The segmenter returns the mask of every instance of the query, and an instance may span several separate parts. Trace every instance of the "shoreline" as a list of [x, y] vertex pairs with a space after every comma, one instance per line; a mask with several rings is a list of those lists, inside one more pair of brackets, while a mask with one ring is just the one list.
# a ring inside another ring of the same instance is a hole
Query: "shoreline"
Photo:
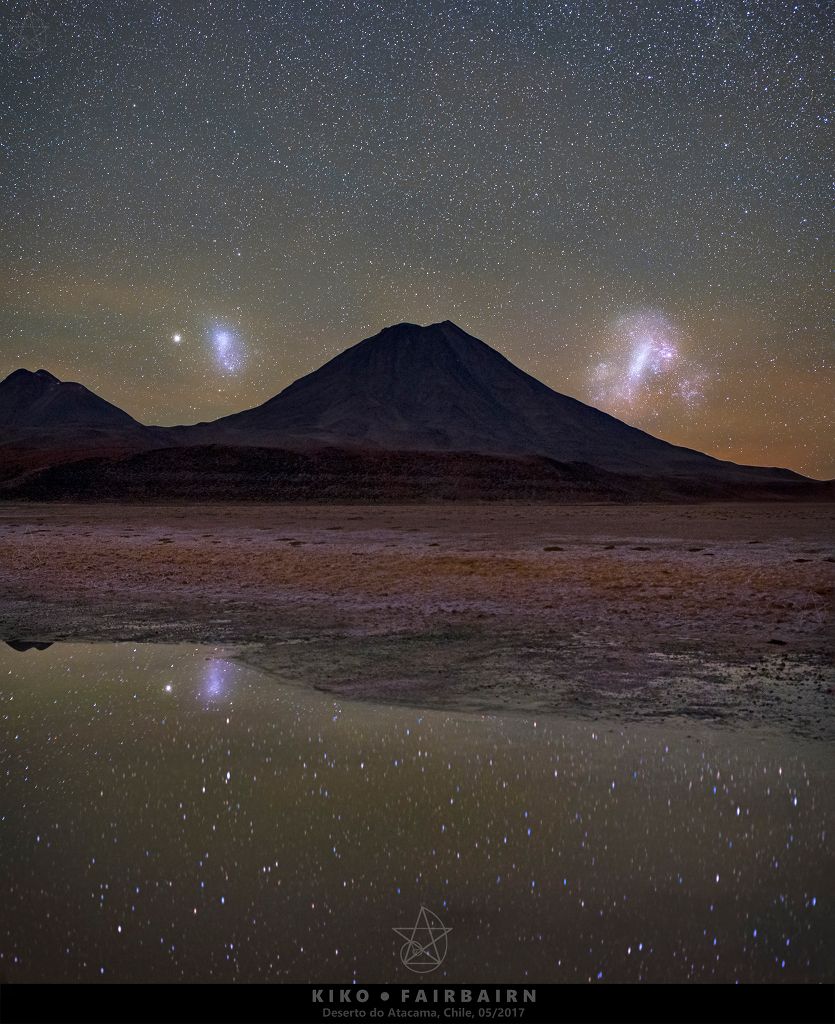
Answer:
[[212, 643], [237, 647], [243, 661], [281, 680], [348, 699], [487, 713], [520, 712], [649, 721], [661, 717], [770, 728], [811, 737], [835, 737], [835, 685], [833, 621], [835, 509], [827, 505], [769, 506], [654, 506], [640, 507], [504, 505], [500, 508], [429, 506], [341, 507], [255, 506], [126, 507], [0, 506], [0, 630], [4, 639]]

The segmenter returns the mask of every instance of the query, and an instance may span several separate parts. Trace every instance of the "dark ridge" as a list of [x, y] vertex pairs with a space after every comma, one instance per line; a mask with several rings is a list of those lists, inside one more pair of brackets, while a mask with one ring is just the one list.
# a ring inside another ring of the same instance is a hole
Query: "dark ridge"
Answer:
[[614, 472], [760, 480], [768, 478], [802, 480], [789, 470], [739, 466], [663, 441], [565, 395], [557, 393], [514, 365], [502, 355], [448, 320], [425, 327], [409, 323], [392, 326], [342, 352], [313, 373], [304, 376], [261, 405], [210, 423], [177, 429], [180, 442], [270, 446], [306, 443], [396, 450], [461, 451], [507, 455], [541, 455], [563, 462], [586, 462]]
[[19, 368], [0, 382], [0, 445], [7, 447], [14, 445], [59, 451], [83, 447], [112, 447], [117, 443], [135, 448], [142, 445], [159, 444], [153, 431], [145, 427], [122, 410], [103, 399], [79, 383], [61, 381], [44, 368], [33, 372]]
[[[424, 327], [404, 321], [356, 344], [257, 407], [208, 423], [169, 428], [144, 426], [79, 383], [62, 382], [46, 370], [16, 370], [0, 383], [0, 480], [3, 494], [59, 500], [56, 495], [128, 494], [169, 495], [179, 490], [199, 501], [202, 493], [264, 496], [290, 494], [286, 500], [328, 500], [328, 494], [352, 501], [378, 494], [389, 500], [519, 496], [564, 500], [563, 494], [603, 495], [606, 500], [669, 500], [693, 500], [750, 494], [789, 497], [812, 492], [826, 501], [827, 486], [784, 469], [741, 466], [666, 442], [542, 384], [486, 344], [448, 320]], [[135, 487], [120, 477], [125, 457], [145, 451], [151, 460], [134, 464], [139, 479]], [[88, 476], [97, 466], [103, 477], [98, 485]], [[496, 478], [499, 466], [509, 474], [506, 484]], [[195, 480], [198, 473], [206, 474], [205, 488]], [[182, 484], [168, 478], [183, 472]], [[71, 472], [58, 469], [73, 462]]]
[[562, 463], [540, 456], [496, 456], [477, 453], [449, 453], [325, 448], [305, 451], [254, 447], [204, 446], [150, 451], [116, 458], [97, 457], [34, 471], [0, 485], [0, 499], [54, 502], [349, 502], [372, 503], [521, 500], [535, 502], [691, 502], [725, 500], [832, 500], [835, 494], [832, 483], [771, 481], [760, 484], [736, 483], [725, 480], [701, 481], [614, 473], [581, 463]]

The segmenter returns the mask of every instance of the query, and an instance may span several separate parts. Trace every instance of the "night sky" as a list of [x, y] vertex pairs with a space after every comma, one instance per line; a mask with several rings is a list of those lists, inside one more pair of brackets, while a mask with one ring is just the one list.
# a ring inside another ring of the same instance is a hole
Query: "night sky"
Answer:
[[816, 476], [835, 476], [832, 436], [833, 352], [824, 280], [830, 237], [831, 4], [799, 2], [545, 3], [537, 0], [365, 2], [42, 3], [26, 0], [4, 4], [0, 58], [0, 375], [22, 366], [80, 380], [143, 421], [170, 424], [214, 417], [258, 403], [348, 346], [393, 322], [453, 320], [553, 387], [675, 442], [745, 462], [786, 465]]

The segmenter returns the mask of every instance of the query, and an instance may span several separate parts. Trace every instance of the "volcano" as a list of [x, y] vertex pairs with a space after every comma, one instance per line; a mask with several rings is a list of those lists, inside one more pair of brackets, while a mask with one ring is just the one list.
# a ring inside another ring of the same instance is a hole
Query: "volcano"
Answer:
[[833, 500], [833, 484], [809, 480], [785, 469], [741, 466], [666, 442], [568, 396], [553, 391], [450, 321], [423, 326], [401, 322], [350, 348], [257, 407], [210, 422], [178, 427], [147, 427], [81, 385], [60, 381], [46, 371], [17, 371], [0, 384], [0, 491], [4, 497], [38, 500], [402, 501], [523, 499], [538, 500]]
[[128, 414], [79, 383], [62, 381], [44, 369], [34, 372], [19, 368], [0, 383], [0, 444], [21, 443], [35, 447], [111, 447], [116, 445], [159, 444], [155, 431], [142, 425]]
[[448, 320], [427, 326], [405, 323], [392, 326], [350, 348], [261, 405], [210, 423], [176, 429], [181, 442], [268, 446], [307, 445], [350, 446], [394, 451], [461, 452], [495, 455], [538, 455], [565, 463], [583, 463], [618, 473], [691, 477], [798, 480], [803, 478], [787, 470], [739, 466], [666, 442], [579, 401], [556, 392], [513, 364], [497, 351]]

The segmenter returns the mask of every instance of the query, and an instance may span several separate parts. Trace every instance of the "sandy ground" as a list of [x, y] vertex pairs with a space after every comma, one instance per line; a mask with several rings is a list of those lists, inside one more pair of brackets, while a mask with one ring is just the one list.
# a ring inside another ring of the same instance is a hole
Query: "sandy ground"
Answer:
[[387, 507], [213, 506], [206, 507], [0, 506], [0, 636], [19, 639], [204, 641], [239, 645], [240, 657], [289, 683], [312, 686], [348, 697], [446, 707], [634, 718], [680, 717], [749, 724], [821, 738], [835, 737], [833, 598], [835, 587], [835, 509], [832, 505], [560, 506], [512, 505]]

